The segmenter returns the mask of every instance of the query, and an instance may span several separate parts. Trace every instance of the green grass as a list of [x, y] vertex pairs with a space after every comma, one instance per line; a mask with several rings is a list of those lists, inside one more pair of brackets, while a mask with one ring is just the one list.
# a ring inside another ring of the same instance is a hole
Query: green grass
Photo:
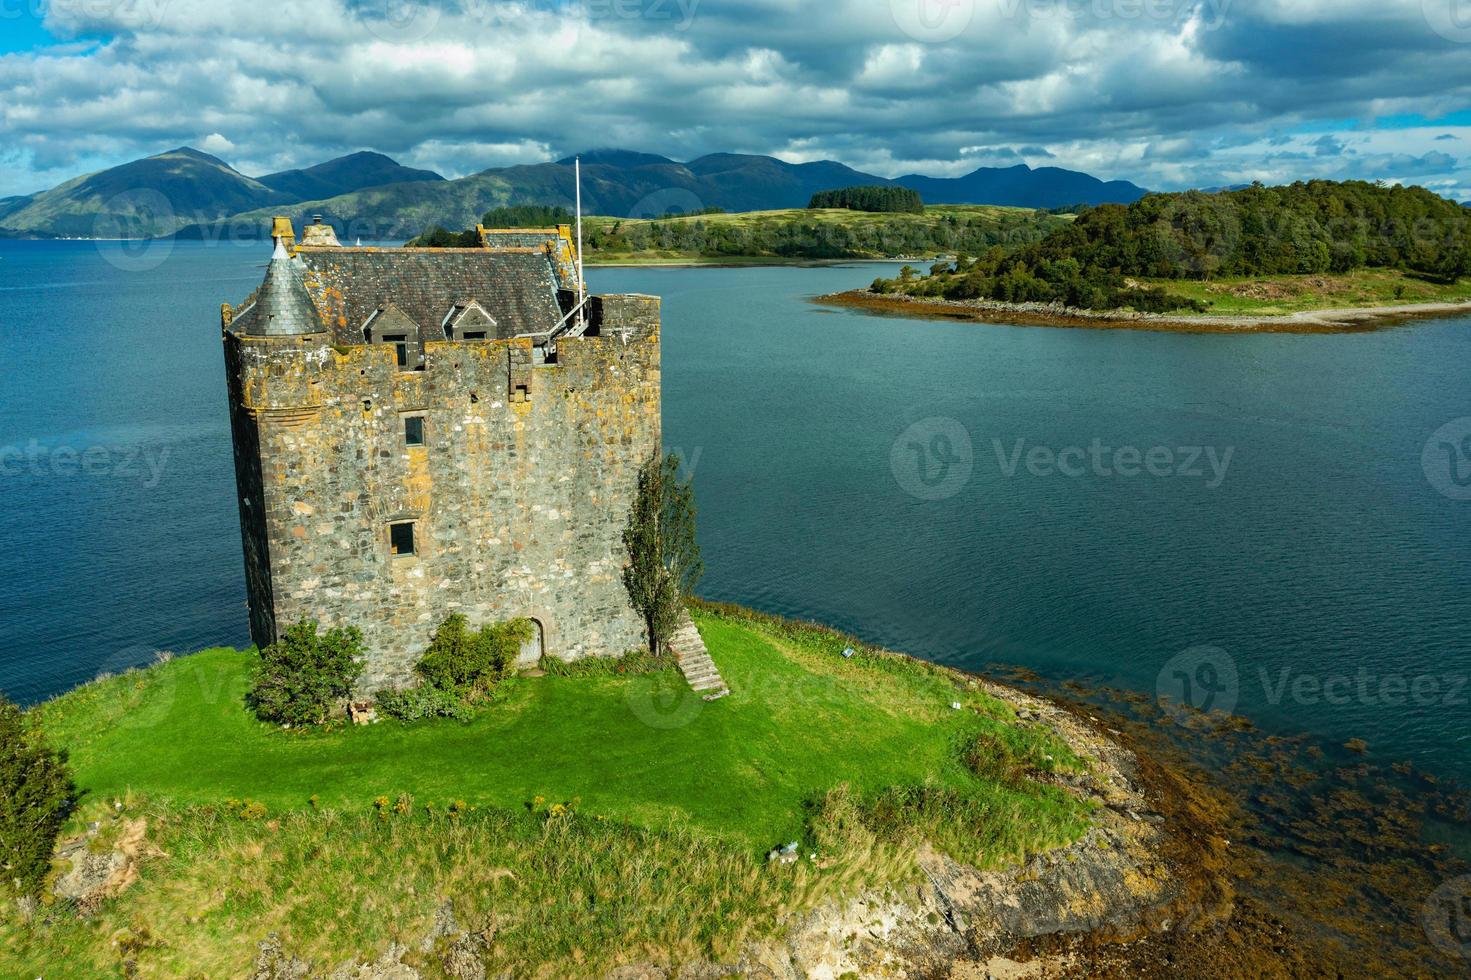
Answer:
[[[926, 672], [898, 676], [812, 648], [817, 641], [778, 640], [747, 624], [705, 615], [699, 625], [733, 695], [708, 705], [693, 695], [676, 672], [629, 678], [586, 676], [523, 678], [506, 683], [496, 705], [468, 724], [442, 720], [319, 731], [287, 731], [257, 722], [241, 708], [255, 656], [248, 652], [212, 650], [80, 689], [41, 708], [42, 725], [54, 743], [69, 750], [78, 782], [90, 798], [103, 801], [128, 793], [185, 803], [217, 803], [227, 798], [256, 799], [275, 812], [306, 807], [314, 795], [324, 807], [360, 808], [381, 794], [513, 808], [534, 797], [581, 799], [584, 810], [654, 826], [675, 819], [761, 847], [802, 835], [805, 801], [842, 782], [863, 793], [895, 785], [929, 784], [959, 789], [974, 781], [958, 759], [955, 742], [985, 719], [948, 708], [959, 695], [948, 676]], [[967, 693], [964, 699], [1005, 715], [1004, 705]]]
[[1375, 307], [1428, 303], [1471, 301], [1471, 278], [1448, 285], [1392, 269], [1361, 269], [1350, 273], [1297, 276], [1228, 278], [1206, 281], [1149, 279], [1142, 282], [1161, 287], [1175, 294], [1210, 304], [1209, 315], [1275, 316], [1310, 310]]
[[[949, 671], [875, 650], [844, 660], [845, 636], [726, 608], [700, 607], [696, 621], [734, 694], [709, 704], [692, 695], [678, 673], [624, 674], [586, 671], [515, 680], [469, 725], [443, 720], [295, 733], [259, 724], [242, 707], [254, 654], [218, 649], [89, 685], [38, 708], [36, 716], [52, 742], [68, 749], [85, 799], [78, 820], [148, 818], [150, 839], [168, 855], [145, 864], [142, 882], [87, 921], [62, 912], [30, 923], [0, 918], [0, 975], [108, 976], [130, 957], [138, 976], [247, 974], [258, 941], [274, 930], [294, 952], [330, 968], [352, 954], [377, 955], [391, 940], [416, 945], [442, 902], [451, 901], [462, 924], [495, 933], [483, 956], [494, 974], [538, 962], [558, 976], [593, 975], [616, 963], [732, 956], [747, 938], [771, 935], [785, 916], [830, 898], [914, 880], [914, 853], [923, 840], [980, 867], [999, 867], [1082, 836], [1091, 807], [1050, 777], [1087, 766], [1045, 727], [1018, 722], [1011, 707]], [[789, 839], [802, 842], [803, 861], [788, 867], [767, 866], [762, 852]]]

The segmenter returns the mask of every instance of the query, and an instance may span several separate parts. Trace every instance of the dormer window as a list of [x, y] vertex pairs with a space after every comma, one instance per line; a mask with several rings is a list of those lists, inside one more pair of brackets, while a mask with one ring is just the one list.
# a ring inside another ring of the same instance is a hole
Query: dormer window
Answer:
[[418, 367], [418, 346], [421, 334], [418, 324], [398, 307], [391, 303], [374, 311], [363, 324], [364, 341], [370, 344], [392, 344], [395, 349], [395, 360], [399, 370], [410, 370]]
[[446, 338], [451, 341], [486, 340], [496, 335], [497, 321], [474, 299], [452, 306], [442, 323]]

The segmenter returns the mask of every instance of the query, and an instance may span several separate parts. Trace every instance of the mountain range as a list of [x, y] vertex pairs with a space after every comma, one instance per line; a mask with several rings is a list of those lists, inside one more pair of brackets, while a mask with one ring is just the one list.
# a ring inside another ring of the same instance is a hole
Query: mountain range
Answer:
[[[215, 156], [185, 147], [74, 179], [35, 195], [0, 199], [0, 237], [55, 237], [139, 238], [173, 234], [188, 238], [249, 237], [265, 234], [273, 214], [290, 214], [299, 224], [319, 214], [351, 238], [390, 239], [411, 237], [428, 227], [468, 228], [492, 207], [519, 204], [574, 205], [574, 159], [490, 169], [450, 181], [431, 171], [407, 168], [379, 153], [360, 152], [308, 168], [249, 178]], [[917, 190], [927, 203], [1012, 205], [1039, 208], [1138, 200], [1146, 190], [1126, 181], [1105, 182], [1083, 173], [1056, 168], [983, 168], [956, 179], [913, 174], [889, 180], [831, 161], [792, 164], [769, 156], [717, 153], [683, 163], [659, 155], [603, 148], [581, 154], [584, 211], [590, 214], [645, 217], [716, 207], [730, 212], [804, 207], [815, 192], [857, 185], [899, 185]]]

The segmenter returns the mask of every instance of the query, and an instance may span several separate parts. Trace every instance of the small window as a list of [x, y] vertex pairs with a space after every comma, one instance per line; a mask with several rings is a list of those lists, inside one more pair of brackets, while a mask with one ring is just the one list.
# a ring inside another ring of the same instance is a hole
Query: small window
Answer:
[[421, 416], [409, 416], [404, 418], [404, 433], [406, 446], [417, 447], [425, 445], [425, 419]]
[[408, 366], [408, 347], [406, 335], [388, 335], [383, 337], [384, 342], [393, 344], [395, 346], [397, 359], [397, 365], [401, 368]]
[[487, 339], [487, 333], [483, 331], [464, 332], [463, 337], [464, 340], [483, 340]]
[[396, 557], [403, 557], [415, 555], [415, 524], [410, 522], [390, 524], [390, 536], [391, 554]]

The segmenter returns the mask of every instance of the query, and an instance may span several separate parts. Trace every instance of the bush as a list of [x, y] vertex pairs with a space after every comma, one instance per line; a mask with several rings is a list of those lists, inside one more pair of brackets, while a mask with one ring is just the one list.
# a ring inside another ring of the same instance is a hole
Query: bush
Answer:
[[473, 713], [471, 706], [454, 691], [446, 691], [425, 683], [411, 689], [382, 691], [376, 695], [376, 708], [383, 714], [403, 722], [411, 722], [433, 717], [448, 717], [467, 722]]
[[284, 636], [261, 652], [261, 662], [252, 688], [246, 698], [247, 704], [261, 720], [281, 724], [319, 724], [327, 720], [334, 702], [341, 702], [350, 696], [352, 687], [362, 673], [362, 636], [356, 627], [335, 628], [319, 636], [317, 622], [304, 620], [286, 629]]
[[515, 662], [521, 647], [535, 636], [535, 625], [528, 619], [515, 619], [472, 631], [464, 614], [456, 613], [448, 617], [435, 633], [425, 655], [416, 666], [416, 670], [426, 683], [442, 691], [455, 692], [472, 702], [488, 694], [496, 682], [503, 678]]
[[46, 879], [57, 838], [74, 805], [76, 796], [65, 753], [51, 750], [37, 733], [29, 731], [25, 716], [19, 707], [0, 696], [0, 895], [10, 892], [18, 896], [35, 895]]
[[464, 614], [456, 613], [449, 616], [436, 631], [424, 656], [414, 668], [423, 680], [419, 686], [398, 691], [384, 691], [375, 696], [378, 710], [405, 723], [432, 717], [448, 717], [467, 722], [473, 713], [473, 705], [488, 698], [498, 682], [509, 674], [523, 645], [534, 637], [536, 626], [528, 619], [516, 619], [471, 630]]

